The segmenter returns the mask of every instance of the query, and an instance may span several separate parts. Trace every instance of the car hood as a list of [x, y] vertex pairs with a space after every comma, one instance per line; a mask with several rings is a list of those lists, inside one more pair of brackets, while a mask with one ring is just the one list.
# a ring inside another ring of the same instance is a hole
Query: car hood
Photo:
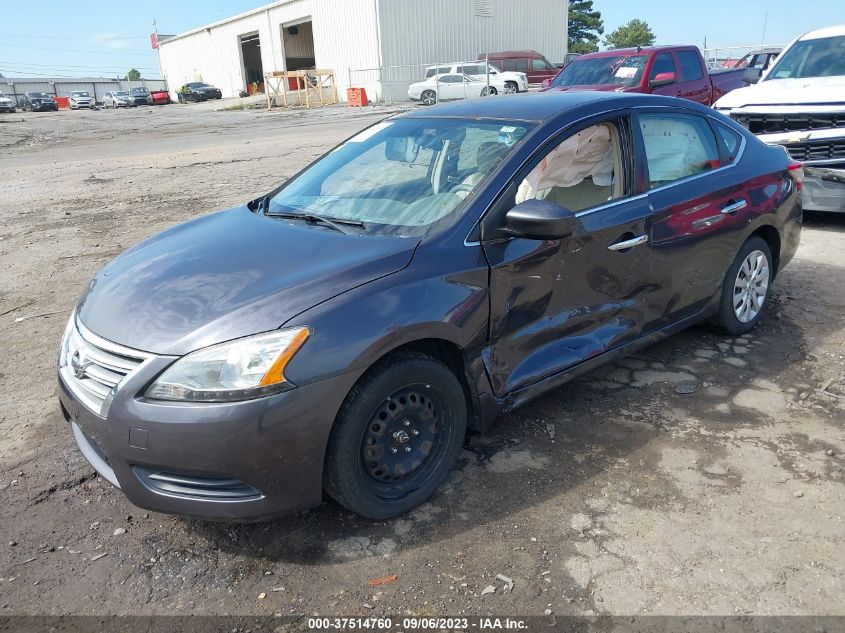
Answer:
[[181, 355], [212, 344], [276, 329], [299, 313], [348, 290], [405, 268], [410, 262], [419, 239], [346, 235], [333, 230], [256, 215], [244, 206], [189, 221], [137, 245], [116, 258], [95, 276], [77, 308], [80, 321], [90, 330], [103, 338], [128, 347], [157, 354]]
[[845, 102], [845, 76], [800, 79], [773, 79], [729, 92], [717, 101], [714, 107], [721, 109], [737, 108], [758, 105], [804, 105], [841, 104]]

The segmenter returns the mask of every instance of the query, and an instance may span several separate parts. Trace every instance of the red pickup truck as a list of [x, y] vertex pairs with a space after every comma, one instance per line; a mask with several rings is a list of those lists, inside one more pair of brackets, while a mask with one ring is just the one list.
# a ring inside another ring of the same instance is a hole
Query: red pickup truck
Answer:
[[727, 69], [709, 72], [698, 48], [694, 46], [656, 46], [626, 49], [619, 49], [581, 55], [564, 68], [551, 80], [544, 82], [543, 91], [564, 91], [587, 90], [633, 92], [681, 97], [710, 106], [727, 92], [744, 86], [742, 69]]

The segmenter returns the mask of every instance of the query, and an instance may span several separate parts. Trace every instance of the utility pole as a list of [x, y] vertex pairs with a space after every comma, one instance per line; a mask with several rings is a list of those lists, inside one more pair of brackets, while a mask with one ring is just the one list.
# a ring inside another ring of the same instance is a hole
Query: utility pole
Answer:
[[165, 82], [165, 88], [170, 89], [167, 85], [167, 80], [164, 75], [162, 66], [161, 61], [159, 45], [157, 27], [157, 23], [155, 18], [152, 23], [156, 45], [156, 50], [160, 71], [160, 75]]

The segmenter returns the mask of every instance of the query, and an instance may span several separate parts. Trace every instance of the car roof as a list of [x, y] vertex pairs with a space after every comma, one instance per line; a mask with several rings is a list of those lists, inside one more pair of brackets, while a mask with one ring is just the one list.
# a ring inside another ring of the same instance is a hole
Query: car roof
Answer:
[[485, 99], [464, 100], [415, 110], [400, 115], [396, 118], [447, 118], [490, 119], [541, 122], [567, 110], [596, 104], [596, 114], [604, 110], [647, 105], [680, 107], [706, 112], [711, 110], [694, 102], [677, 98], [643, 94], [588, 91], [573, 91], [571, 92], [551, 92], [525, 93]]
[[845, 24], [841, 25], [828, 27], [809, 32], [803, 35], [799, 39], [799, 41], [841, 36], [845, 35]]
[[[514, 50], [490, 53], [486, 54], [486, 58], [496, 58], [519, 57], [543, 57], [540, 53], [534, 50]], [[484, 61], [484, 55], [482, 55], [480, 61]]]
[[678, 50], [688, 50], [695, 49], [694, 45], [682, 46], [663, 45], [661, 46], [655, 46], [632, 48], [613, 49], [580, 55], [577, 59], [587, 59], [607, 57], [615, 57], [631, 55], [656, 53], [658, 52]]

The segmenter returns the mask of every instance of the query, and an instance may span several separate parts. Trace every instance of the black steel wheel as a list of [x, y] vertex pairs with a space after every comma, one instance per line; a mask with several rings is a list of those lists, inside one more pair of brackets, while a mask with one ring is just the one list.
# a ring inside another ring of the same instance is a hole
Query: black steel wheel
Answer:
[[377, 363], [352, 389], [340, 411], [328, 444], [324, 482], [325, 490], [345, 507], [367, 518], [386, 519], [407, 512], [429, 498], [449, 473], [463, 444], [466, 428], [466, 400], [462, 386], [452, 371], [436, 359], [417, 353], [403, 353]]

